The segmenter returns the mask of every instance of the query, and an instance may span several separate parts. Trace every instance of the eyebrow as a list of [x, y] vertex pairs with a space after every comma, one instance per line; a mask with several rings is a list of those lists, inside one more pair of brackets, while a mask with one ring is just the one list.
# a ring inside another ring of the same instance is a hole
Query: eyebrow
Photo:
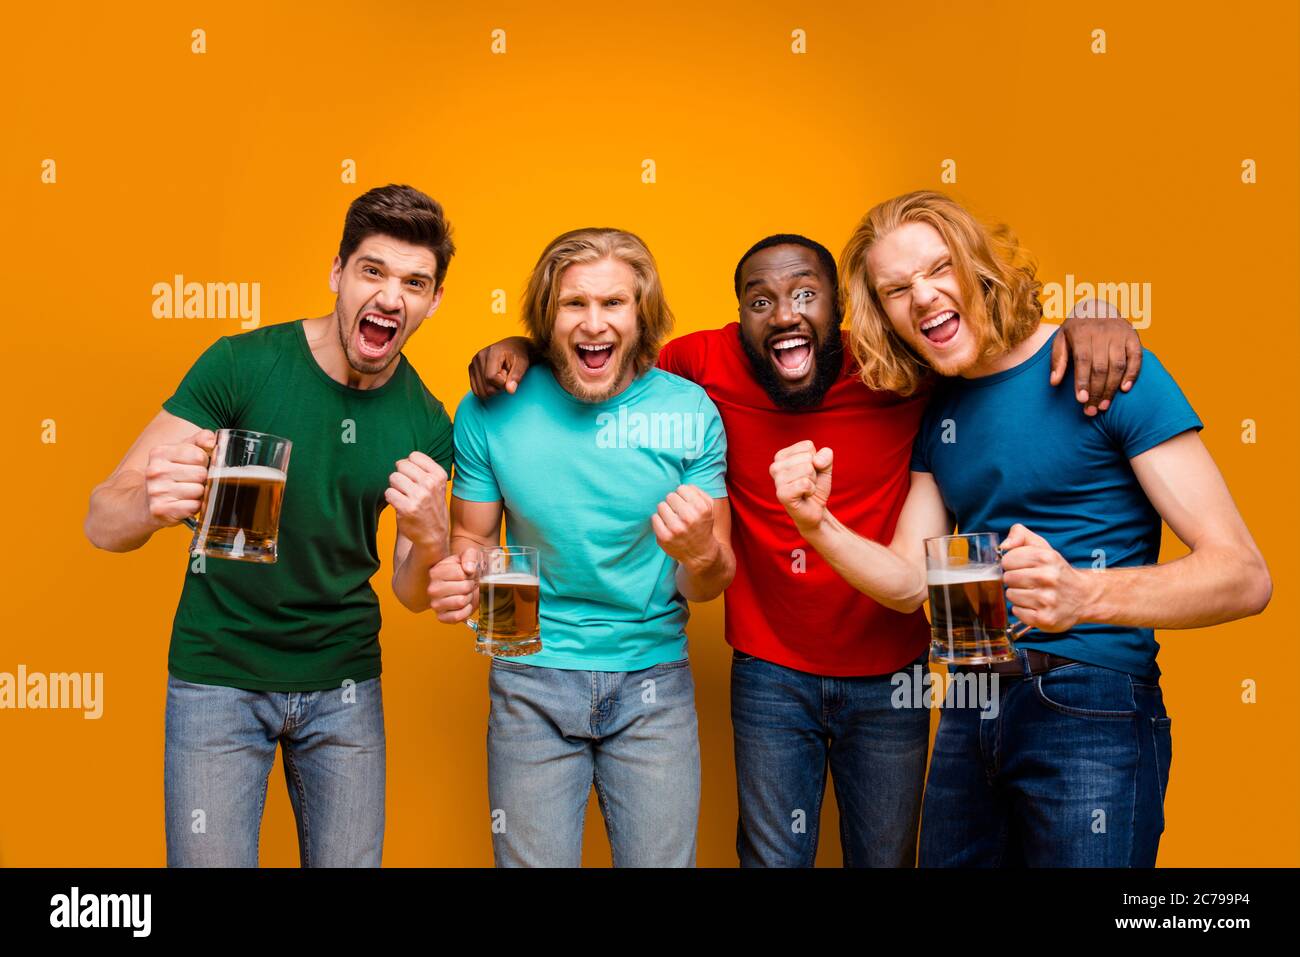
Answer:
[[[363, 255], [357, 258], [359, 263], [366, 262], [377, 264], [379, 267], [387, 268], [386, 262], [381, 258], [371, 255]], [[407, 278], [419, 278], [431, 282], [433, 281], [433, 276], [422, 271], [416, 271], [408, 274]]]
[[[902, 277], [896, 277], [891, 276], [882, 278], [876, 282], [876, 288], [879, 289], [902, 281]], [[945, 259], [951, 259], [951, 251], [946, 251], [934, 258], [927, 267], [927, 271], [933, 268]]]
[[[797, 270], [793, 273], [789, 274], [791, 278], [803, 278], [807, 277], [816, 278], [820, 278], [816, 270], [805, 267]], [[754, 277], [745, 283], [742, 291], [747, 293], [753, 286], [766, 284], [768, 280], [760, 277]]]

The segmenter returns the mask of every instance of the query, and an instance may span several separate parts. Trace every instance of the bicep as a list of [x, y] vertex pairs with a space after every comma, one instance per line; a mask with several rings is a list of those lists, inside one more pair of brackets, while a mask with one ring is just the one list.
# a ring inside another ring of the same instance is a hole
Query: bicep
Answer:
[[190, 438], [201, 430], [199, 426], [162, 409], [139, 435], [109, 478], [111, 479], [127, 471], [144, 471], [151, 451], [160, 446], [179, 444]]
[[924, 539], [946, 535], [952, 531], [953, 523], [932, 473], [912, 471], [910, 475], [910, 489], [896, 525], [894, 535], [889, 547], [893, 551], [918, 566], [924, 566]]
[[452, 494], [450, 516], [452, 537], [468, 537], [485, 544], [495, 544], [499, 540], [501, 522], [503, 515], [503, 501], [478, 502], [462, 499]]
[[1204, 542], [1218, 541], [1229, 543], [1245, 541], [1254, 549], [1254, 544], [1217, 466], [1195, 430], [1188, 430], [1132, 458], [1130, 464], [1149, 501], [1178, 538], [1192, 550]]

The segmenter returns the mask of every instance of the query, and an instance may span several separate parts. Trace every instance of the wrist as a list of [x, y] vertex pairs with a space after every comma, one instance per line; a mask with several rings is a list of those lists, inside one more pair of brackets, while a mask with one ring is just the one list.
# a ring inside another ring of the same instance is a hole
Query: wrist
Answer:
[[1104, 623], [1109, 620], [1106, 608], [1106, 577], [1103, 570], [1099, 569], [1079, 570], [1084, 595], [1079, 614], [1079, 621], [1085, 622]]
[[702, 552], [688, 556], [680, 563], [686, 572], [694, 577], [701, 577], [713, 571], [720, 563], [722, 555], [721, 544], [710, 536], [710, 545]]

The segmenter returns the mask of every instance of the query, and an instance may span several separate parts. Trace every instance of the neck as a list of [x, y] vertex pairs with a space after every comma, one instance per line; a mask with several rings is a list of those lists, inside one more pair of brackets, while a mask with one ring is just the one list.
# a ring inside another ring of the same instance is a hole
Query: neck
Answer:
[[980, 360], [959, 374], [964, 378], [980, 378], [1013, 368], [1030, 359], [1052, 335], [1055, 330], [1054, 326], [1045, 326], [1040, 323], [1033, 333], [1019, 344], [1000, 354]]
[[339, 323], [337, 313], [304, 321], [304, 330], [309, 347], [316, 362], [330, 378], [349, 388], [368, 390], [378, 388], [386, 383], [396, 371], [400, 360], [396, 356], [389, 365], [378, 373], [370, 374], [361, 373], [351, 366], [340, 342]]

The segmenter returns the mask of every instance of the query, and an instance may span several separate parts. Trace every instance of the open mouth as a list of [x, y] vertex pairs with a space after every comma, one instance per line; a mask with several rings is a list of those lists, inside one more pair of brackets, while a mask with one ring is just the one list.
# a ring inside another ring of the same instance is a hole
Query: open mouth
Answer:
[[398, 320], [372, 312], [363, 315], [358, 325], [357, 339], [359, 351], [365, 356], [371, 358], [380, 358], [387, 354], [395, 341], [400, 325]]
[[932, 343], [939, 345], [945, 344], [955, 337], [960, 327], [960, 315], [954, 310], [945, 310], [922, 322], [919, 328], [921, 333]]
[[614, 349], [614, 343], [578, 343], [576, 347], [579, 361], [580, 368], [586, 373], [597, 376], [603, 373], [609, 365]]
[[810, 336], [800, 334], [768, 341], [768, 348], [772, 363], [779, 375], [786, 380], [796, 381], [805, 377], [811, 368], [813, 356], [813, 345]]

